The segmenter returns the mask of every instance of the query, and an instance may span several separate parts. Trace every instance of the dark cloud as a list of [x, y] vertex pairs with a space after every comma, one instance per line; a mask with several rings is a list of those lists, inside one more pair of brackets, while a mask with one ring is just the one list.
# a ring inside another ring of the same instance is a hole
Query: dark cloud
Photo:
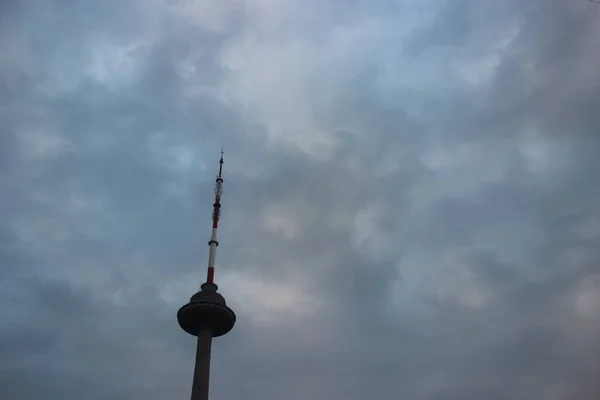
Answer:
[[0, 217], [0, 397], [4, 399], [65, 398], [185, 398], [190, 392], [195, 342], [178, 329], [175, 314], [203, 279], [214, 175], [219, 148], [226, 147], [226, 172], [216, 279], [239, 318], [234, 331], [214, 343], [211, 395], [215, 398], [388, 398], [399, 396], [414, 399], [595, 399], [598, 395], [597, 373], [600, 291], [597, 242], [600, 234], [598, 122], [594, 107], [600, 100], [596, 74], [598, 18], [593, 5], [559, 1], [507, 2], [450, 1], [425, 3], [328, 4], [185, 1], [131, 2], [54, 2], [3, 6], [0, 42]]

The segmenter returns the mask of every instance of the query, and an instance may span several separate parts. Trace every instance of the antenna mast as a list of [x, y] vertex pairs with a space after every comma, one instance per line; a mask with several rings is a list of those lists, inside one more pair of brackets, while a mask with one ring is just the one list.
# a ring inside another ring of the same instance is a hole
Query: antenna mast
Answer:
[[215, 201], [213, 205], [213, 212], [212, 216], [213, 222], [211, 238], [208, 243], [210, 248], [209, 253], [209, 257], [207, 277], [206, 283], [213, 284], [214, 276], [214, 271], [216, 256], [216, 248], [219, 244], [217, 234], [221, 203], [220, 203], [222, 192], [222, 186], [223, 180], [222, 176], [223, 160], [223, 149], [221, 152], [221, 157], [219, 163], [219, 171], [216, 179], [215, 190]]

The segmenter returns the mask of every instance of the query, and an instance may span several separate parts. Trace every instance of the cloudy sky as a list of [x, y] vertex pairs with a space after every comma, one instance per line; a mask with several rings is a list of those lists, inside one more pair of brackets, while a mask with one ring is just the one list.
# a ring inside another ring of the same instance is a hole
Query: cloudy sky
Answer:
[[600, 5], [584, 0], [106, 0], [2, 1], [0, 10], [0, 398], [8, 400], [189, 399], [195, 348], [195, 339], [179, 329], [175, 313], [205, 279], [214, 179], [221, 147], [225, 148], [224, 200], [215, 280], [239, 319], [232, 333], [213, 342], [211, 399], [442, 400], [594, 400], [600, 397], [600, 87]]

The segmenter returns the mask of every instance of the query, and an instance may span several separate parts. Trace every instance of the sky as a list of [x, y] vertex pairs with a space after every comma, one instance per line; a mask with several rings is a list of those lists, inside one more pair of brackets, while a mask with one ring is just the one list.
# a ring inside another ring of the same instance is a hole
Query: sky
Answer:
[[206, 278], [214, 184], [221, 147], [225, 150], [223, 196], [215, 281], [238, 317], [234, 330], [212, 343], [211, 399], [444, 400], [592, 400], [600, 398], [600, 117], [600, 5], [584, 0], [103, 0], [1, 1], [0, 7], [0, 398], [8, 400], [186, 399], [190, 396], [196, 340], [178, 327], [176, 313]]

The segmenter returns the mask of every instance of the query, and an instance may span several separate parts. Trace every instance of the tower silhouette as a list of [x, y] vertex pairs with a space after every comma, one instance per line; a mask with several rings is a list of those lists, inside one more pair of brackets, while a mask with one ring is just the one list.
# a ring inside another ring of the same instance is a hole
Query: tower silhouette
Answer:
[[212, 339], [227, 334], [233, 327], [236, 320], [236, 315], [227, 305], [224, 297], [217, 292], [218, 288], [214, 281], [214, 270], [218, 243], [217, 232], [220, 213], [222, 188], [223, 151], [222, 150], [219, 164], [219, 171], [216, 179], [215, 194], [215, 201], [213, 205], [213, 222], [211, 238], [209, 242], [209, 262], [206, 282], [202, 284], [200, 290], [191, 297], [189, 302], [181, 307], [177, 313], [177, 317], [180, 327], [189, 334], [197, 337], [197, 347], [191, 396], [191, 400], [208, 400], [210, 369], [210, 362]]

